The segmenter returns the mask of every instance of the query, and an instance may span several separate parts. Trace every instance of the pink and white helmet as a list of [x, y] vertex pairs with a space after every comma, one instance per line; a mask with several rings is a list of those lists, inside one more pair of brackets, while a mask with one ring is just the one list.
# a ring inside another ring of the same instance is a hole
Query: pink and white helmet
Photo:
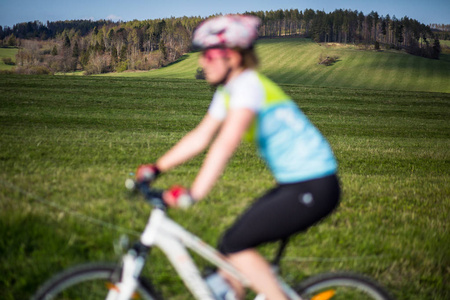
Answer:
[[258, 28], [261, 22], [259, 18], [248, 15], [226, 15], [209, 19], [201, 23], [195, 31], [193, 37], [193, 46], [202, 49], [213, 48], [218, 47], [247, 49], [251, 47], [258, 36]]

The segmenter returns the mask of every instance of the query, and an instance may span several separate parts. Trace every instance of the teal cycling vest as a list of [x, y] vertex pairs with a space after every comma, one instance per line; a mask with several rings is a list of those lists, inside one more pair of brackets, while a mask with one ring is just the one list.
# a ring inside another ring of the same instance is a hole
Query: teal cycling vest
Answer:
[[[261, 107], [256, 113], [255, 119], [243, 138], [255, 142], [262, 158], [266, 161], [278, 183], [291, 183], [323, 177], [335, 173], [337, 169], [336, 159], [328, 143], [319, 131], [309, 120], [293, 101], [288, 97], [280, 87], [262, 74], [256, 73], [265, 96]], [[228, 92], [226, 88], [220, 87], [217, 92], [222, 94], [225, 102], [225, 106], [228, 110], [232, 92]]]

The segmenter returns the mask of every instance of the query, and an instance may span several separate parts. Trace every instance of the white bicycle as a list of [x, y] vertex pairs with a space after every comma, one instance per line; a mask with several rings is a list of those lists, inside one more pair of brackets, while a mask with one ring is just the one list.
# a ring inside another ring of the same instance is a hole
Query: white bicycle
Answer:
[[[152, 247], [159, 247], [169, 260], [195, 299], [202, 300], [235, 299], [232, 290], [213, 281], [218, 280], [223, 282], [217, 272], [205, 278], [198, 269], [186, 248], [188, 248], [197, 253], [215, 266], [229, 273], [241, 282], [244, 286], [248, 286], [248, 280], [224, 259], [219, 252], [169, 218], [166, 214], [167, 207], [162, 200], [162, 191], [154, 190], [147, 184], [128, 181], [128, 186], [140, 191], [153, 208], [147, 224], [139, 240], [123, 257], [121, 263], [117, 264], [97, 263], [90, 263], [73, 267], [55, 275], [42, 285], [33, 297], [32, 300], [65, 299], [94, 299], [123, 300], [134, 299], [157, 300], [163, 299], [150, 281], [140, 275]], [[355, 273], [339, 272], [327, 273], [311, 277], [292, 288], [281, 278], [278, 271], [274, 270], [286, 294], [291, 300], [364, 299], [371, 299], [384, 300], [393, 299], [387, 291], [372, 279]], [[281, 244], [273, 261], [274, 269], [279, 271], [279, 263], [288, 240], [284, 240]], [[265, 299], [263, 295], [257, 295], [255, 300], [261, 300]]]

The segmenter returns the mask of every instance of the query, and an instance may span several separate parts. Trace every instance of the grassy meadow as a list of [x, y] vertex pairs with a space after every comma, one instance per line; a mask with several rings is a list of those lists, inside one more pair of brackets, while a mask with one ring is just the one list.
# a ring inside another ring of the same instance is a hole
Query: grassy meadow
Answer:
[[[450, 93], [450, 54], [442, 54], [440, 60], [436, 60], [410, 55], [402, 51], [390, 50], [364, 50], [355, 45], [335, 44], [317, 44], [309, 39], [297, 38], [286, 38], [284, 39], [262, 39], [258, 41], [256, 49], [261, 61], [261, 71], [279, 83], [298, 84], [309, 86], [359, 88], [381, 90], [400, 90], [438, 92]], [[164, 68], [147, 72], [106, 74], [106, 76], [149, 77], [154, 78], [174, 78], [193, 79], [198, 65], [198, 53], [189, 53], [182, 57], [179, 61]], [[331, 66], [318, 65], [319, 58], [338, 57], [338, 61]]]
[[[343, 197], [339, 209], [328, 219], [308, 231], [293, 238], [283, 261], [284, 274], [293, 282], [321, 272], [333, 270], [353, 270], [376, 278], [399, 299], [450, 299], [449, 219], [450, 203], [450, 100], [448, 60], [434, 61], [394, 52], [365, 52], [357, 49], [319, 46], [304, 40], [288, 39], [283, 46], [287, 52], [298, 51], [297, 74], [286, 57], [270, 56], [280, 48], [280, 40], [262, 40], [258, 46], [262, 59], [262, 71], [277, 80], [330, 141], [339, 163], [339, 172], [343, 187]], [[201, 120], [208, 107], [213, 91], [204, 81], [194, 79], [197, 53], [191, 53], [179, 62], [162, 69], [144, 73], [124, 73], [105, 76], [25, 76], [0, 74], [0, 274], [0, 299], [28, 299], [40, 284], [52, 274], [74, 264], [92, 261], [117, 261], [121, 255], [116, 242], [125, 234], [134, 241], [146, 222], [150, 209], [140, 198], [129, 195], [124, 188], [124, 181], [140, 164], [154, 161]], [[256, 155], [254, 145], [243, 142], [208, 198], [187, 211], [169, 211], [172, 218], [214, 246], [220, 234], [253, 199], [274, 185], [274, 181], [263, 162]], [[144, 271], [168, 299], [182, 300], [192, 299], [161, 252], [155, 249]], [[162, 176], [155, 185], [162, 188], [175, 184], [190, 185], [202, 163], [203, 155]], [[332, 51], [339, 51], [340, 60], [331, 67], [317, 66], [318, 50], [334, 55]], [[260, 249], [268, 258], [273, 255], [275, 245], [267, 245]], [[207, 263], [194, 256], [202, 268]]]

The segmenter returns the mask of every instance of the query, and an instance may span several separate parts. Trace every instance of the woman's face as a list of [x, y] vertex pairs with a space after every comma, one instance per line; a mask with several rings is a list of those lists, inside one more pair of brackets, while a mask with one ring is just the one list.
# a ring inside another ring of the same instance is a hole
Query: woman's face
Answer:
[[223, 83], [226, 78], [229, 74], [230, 70], [229, 57], [229, 49], [223, 49], [211, 48], [213, 49], [208, 49], [202, 52], [199, 61], [200, 65], [203, 69], [206, 79], [210, 84], [215, 85]]

